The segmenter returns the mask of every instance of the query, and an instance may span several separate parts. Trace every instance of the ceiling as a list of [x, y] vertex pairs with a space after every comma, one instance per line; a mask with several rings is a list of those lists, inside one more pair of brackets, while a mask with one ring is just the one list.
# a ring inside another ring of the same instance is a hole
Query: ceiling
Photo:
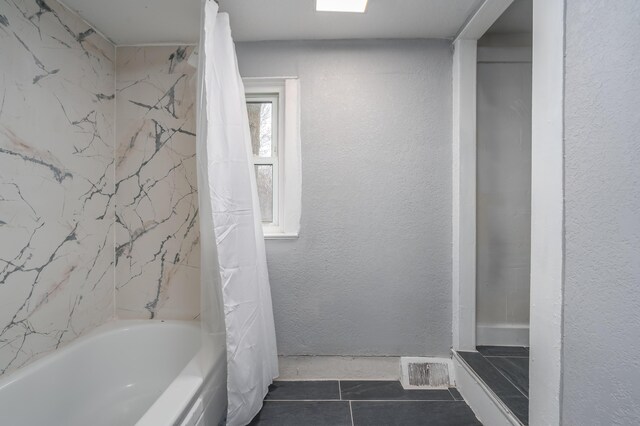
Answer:
[[70, 9], [75, 11], [96, 29], [117, 45], [127, 45], [173, 43], [196, 43], [199, 37], [200, 15], [201, 0], [59, 0]]
[[478, 8], [482, 0], [369, 0], [367, 10], [364, 14], [315, 12], [315, 0], [220, 0], [221, 10], [229, 12], [234, 39], [240, 41], [296, 39], [340, 39], [363, 38], [453, 38], [473, 12]]
[[[375, 38], [453, 38], [471, 15], [481, 4], [483, 0], [370, 0], [365, 14], [315, 12], [315, 0], [219, 0], [221, 10], [230, 13], [234, 41]], [[126, 45], [172, 43], [196, 43], [199, 36], [199, 26], [200, 0], [61, 0], [65, 5], [76, 12], [117, 45]]]

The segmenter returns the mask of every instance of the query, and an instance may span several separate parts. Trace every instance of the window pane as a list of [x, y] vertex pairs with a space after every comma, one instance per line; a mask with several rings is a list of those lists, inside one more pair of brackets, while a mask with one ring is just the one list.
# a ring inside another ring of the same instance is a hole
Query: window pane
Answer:
[[253, 154], [259, 157], [271, 157], [272, 149], [272, 102], [248, 102], [247, 106]]
[[270, 223], [273, 222], [273, 165], [255, 165], [259, 202], [261, 210], [262, 222]]

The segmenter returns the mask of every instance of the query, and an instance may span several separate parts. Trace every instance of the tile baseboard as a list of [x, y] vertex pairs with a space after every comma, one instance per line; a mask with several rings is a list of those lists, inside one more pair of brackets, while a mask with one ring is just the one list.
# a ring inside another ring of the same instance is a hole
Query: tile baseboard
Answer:
[[477, 330], [476, 343], [480, 346], [529, 346], [529, 327], [526, 325], [519, 325], [507, 324], [503, 325], [489, 324], [477, 324]]
[[280, 375], [277, 380], [400, 380], [400, 357], [381, 357], [377, 356], [365, 357], [335, 356], [279, 356], [279, 363]]

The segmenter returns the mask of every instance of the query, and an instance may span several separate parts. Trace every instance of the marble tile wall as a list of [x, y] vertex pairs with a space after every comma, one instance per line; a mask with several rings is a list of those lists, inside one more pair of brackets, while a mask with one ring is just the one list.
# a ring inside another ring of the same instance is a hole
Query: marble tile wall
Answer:
[[195, 159], [195, 96], [196, 70], [186, 62], [194, 47], [188, 46], [148, 47], [126, 47], [117, 49], [116, 82], [116, 120], [117, 124], [116, 141], [116, 302], [118, 318], [130, 318], [195, 319], [199, 313], [199, 233]]
[[114, 311], [114, 109], [115, 47], [85, 23], [53, 0], [0, 0], [0, 374], [7, 373], [68, 342], [113, 317]]

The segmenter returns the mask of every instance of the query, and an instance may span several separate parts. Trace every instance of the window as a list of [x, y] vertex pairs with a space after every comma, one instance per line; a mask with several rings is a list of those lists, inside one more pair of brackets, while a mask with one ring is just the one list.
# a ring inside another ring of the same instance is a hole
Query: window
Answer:
[[299, 84], [296, 78], [252, 78], [243, 80], [245, 89], [254, 165], [264, 233], [266, 239], [278, 239], [295, 238], [299, 235], [300, 222], [301, 188], [300, 140], [299, 131]]

